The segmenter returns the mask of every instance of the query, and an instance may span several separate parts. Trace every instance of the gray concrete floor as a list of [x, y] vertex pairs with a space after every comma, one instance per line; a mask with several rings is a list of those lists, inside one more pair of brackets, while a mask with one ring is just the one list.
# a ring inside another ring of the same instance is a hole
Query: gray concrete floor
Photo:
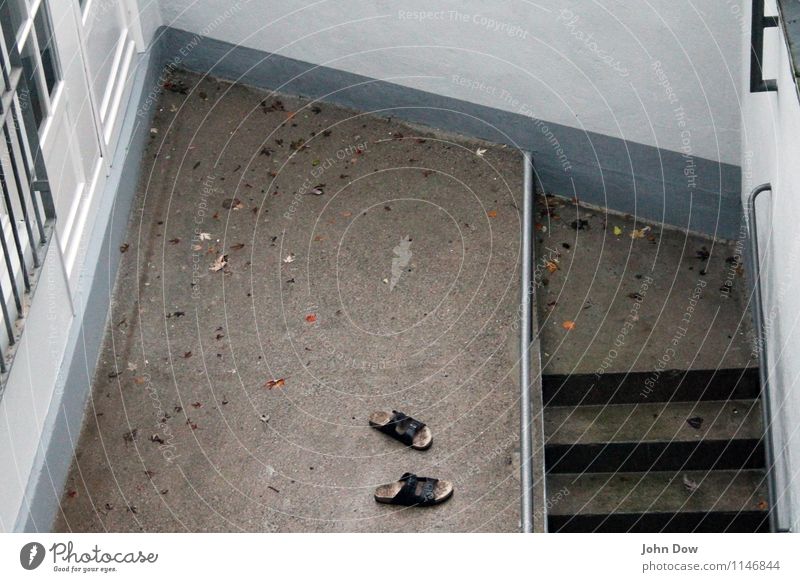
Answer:
[[543, 373], [552, 374], [669, 370], [757, 367], [748, 301], [746, 277], [737, 255], [745, 249], [735, 241], [720, 241], [640, 222], [633, 217], [590, 208], [562, 198], [538, 197], [537, 208], [536, 274]]
[[[82, 434], [55, 531], [517, 531], [519, 484], [513, 457], [518, 446], [517, 323], [521, 162], [516, 152], [292, 97], [267, 94], [210, 79], [179, 73], [159, 102], [115, 292], [109, 325]], [[452, 501], [431, 509], [404, 509], [374, 503], [374, 487], [397, 479], [405, 471], [452, 480], [457, 488]], [[370, 412], [395, 408], [427, 422], [434, 432], [434, 448], [424, 453], [409, 450], [366, 426]], [[266, 382], [281, 379], [283, 384], [269, 389]]]

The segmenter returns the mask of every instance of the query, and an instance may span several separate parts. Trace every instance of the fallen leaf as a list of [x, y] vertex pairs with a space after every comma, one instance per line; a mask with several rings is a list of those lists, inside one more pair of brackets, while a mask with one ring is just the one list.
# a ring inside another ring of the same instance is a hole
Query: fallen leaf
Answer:
[[224, 254], [219, 256], [209, 268], [213, 272], [217, 272], [224, 268], [227, 264], [227, 255]]
[[550, 273], [554, 273], [556, 271], [560, 268], [557, 262], [555, 261], [546, 261], [545, 265], [547, 269]]
[[687, 423], [693, 428], [697, 430], [701, 429], [704, 420], [702, 417], [696, 416], [698, 417], [694, 417], [687, 419]]
[[683, 474], [683, 483], [684, 487], [687, 491], [691, 493], [697, 490], [699, 486], [697, 482], [691, 479], [687, 475]]
[[623, 233], [623, 229], [618, 226], [614, 226], [613, 231], [614, 235], [619, 236]]
[[224, 200], [223, 200], [222, 204], [223, 208], [227, 209], [238, 210], [244, 208], [244, 204], [237, 198], [229, 198]]
[[201, 251], [203, 247], [201, 246], [203, 245], [195, 244], [190, 248], [194, 251]]
[[174, 238], [167, 241], [171, 244], [176, 244], [180, 243], [181, 239], [179, 238]]
[[310, 314], [306, 316], [305, 319], [308, 323], [312, 323], [316, 322], [317, 318], [318, 317], [314, 314]]
[[477, 156], [482, 157], [483, 157], [487, 150], [483, 148], [477, 148], [476, 152], [475, 152]]
[[632, 292], [634, 293], [629, 293], [627, 296], [628, 298], [633, 299], [639, 301], [643, 299], [643, 297], [640, 293], [636, 292]]
[[76, 490], [69, 490], [67, 494], [67, 495], [69, 498], [73, 498], [77, 497], [78, 493]]
[[192, 352], [190, 351], [188, 351], [184, 353], [183, 358], [187, 359], [191, 357], [192, 356]]
[[210, 234], [205, 232], [202, 232], [198, 234], [200, 242], [201, 241], [206, 240], [211, 240], [211, 236]]
[[497, 216], [497, 211], [495, 210], [491, 210], [487, 212], [487, 216], [490, 218], [496, 218]]
[[639, 239], [644, 238], [651, 228], [652, 227], [646, 226], [640, 229], [634, 229], [630, 234], [631, 239]]
[[574, 230], [586, 230], [589, 226], [589, 224], [587, 220], [581, 219], [577, 219], [579, 220], [572, 221], [571, 226]]
[[575, 321], [567, 320], [562, 323], [562, 327], [567, 330], [569, 331], [575, 329], [576, 325]]
[[290, 254], [286, 256], [283, 260], [284, 263], [290, 263], [294, 262], [295, 258], [295, 255], [291, 253]]
[[119, 248], [119, 249], [121, 253], [125, 253], [129, 248], [130, 245], [127, 243], [123, 243]]
[[280, 379], [271, 380], [267, 381], [264, 386], [268, 388], [269, 389], [275, 388], [282, 387], [285, 385], [285, 379], [283, 378], [278, 378]]
[[244, 243], [237, 243], [230, 246], [231, 250], [237, 251], [242, 249], [246, 246], [245, 245]]
[[760, 500], [757, 505], [758, 510], [766, 511], [769, 507], [768, 503], [764, 500]]

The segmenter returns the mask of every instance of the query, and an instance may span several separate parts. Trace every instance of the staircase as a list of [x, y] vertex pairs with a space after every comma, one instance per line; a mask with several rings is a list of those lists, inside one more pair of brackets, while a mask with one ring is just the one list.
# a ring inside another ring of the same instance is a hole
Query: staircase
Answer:
[[741, 369], [649, 372], [596, 375], [592, 374], [552, 375], [542, 377], [548, 506], [548, 529], [552, 532], [768, 532], [767, 492], [757, 369]]

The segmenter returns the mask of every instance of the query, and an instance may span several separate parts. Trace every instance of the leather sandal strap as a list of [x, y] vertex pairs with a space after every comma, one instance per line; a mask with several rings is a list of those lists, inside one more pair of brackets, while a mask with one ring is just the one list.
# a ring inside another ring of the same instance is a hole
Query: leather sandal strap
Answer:
[[404, 482], [403, 486], [394, 498], [396, 503], [404, 505], [432, 505], [435, 501], [435, 491], [438, 480], [424, 477], [419, 477], [410, 473], [405, 473], [400, 480]]

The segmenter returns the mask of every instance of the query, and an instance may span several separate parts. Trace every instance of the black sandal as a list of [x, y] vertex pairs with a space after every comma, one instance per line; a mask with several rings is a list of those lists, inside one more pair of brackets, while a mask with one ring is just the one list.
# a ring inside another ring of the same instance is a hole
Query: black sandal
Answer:
[[425, 424], [410, 417], [401, 412], [395, 411], [391, 413], [381, 411], [372, 413], [369, 420], [370, 426], [388, 435], [417, 450], [425, 450], [431, 447], [432, 443], [432, 434], [429, 428]]
[[408, 506], [430, 506], [442, 503], [450, 498], [453, 493], [453, 486], [451, 482], [447, 481], [418, 476], [406, 472], [397, 482], [378, 487], [375, 492], [375, 500], [380, 503]]

